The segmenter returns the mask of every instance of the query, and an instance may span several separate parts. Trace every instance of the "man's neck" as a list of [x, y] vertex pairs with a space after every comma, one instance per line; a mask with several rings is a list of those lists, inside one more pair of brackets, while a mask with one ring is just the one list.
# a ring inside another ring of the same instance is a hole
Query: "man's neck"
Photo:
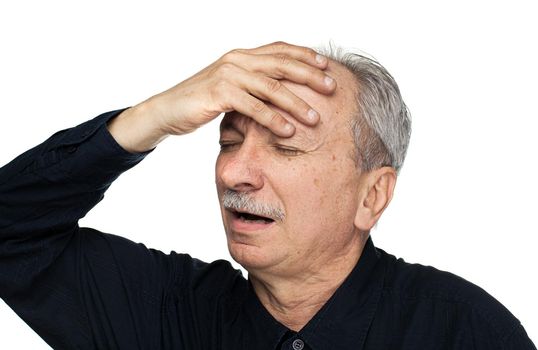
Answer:
[[331, 297], [353, 269], [357, 263], [369, 235], [357, 235], [358, 239], [349, 246], [349, 250], [314, 268], [308, 268], [303, 276], [282, 277], [272, 274], [250, 273], [249, 278], [252, 283], [255, 292], [262, 304], [273, 317], [291, 330], [298, 331], [303, 328]]

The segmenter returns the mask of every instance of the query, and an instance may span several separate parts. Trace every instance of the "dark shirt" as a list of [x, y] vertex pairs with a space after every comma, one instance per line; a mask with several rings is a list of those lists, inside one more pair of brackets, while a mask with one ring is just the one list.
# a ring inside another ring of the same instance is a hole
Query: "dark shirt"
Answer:
[[153, 151], [135, 154], [125, 151], [107, 131], [106, 122], [122, 111], [114, 111], [99, 116], [75, 127], [59, 131], [44, 142], [22, 154], [0, 169], [0, 297], [54, 349], [204, 349], [272, 349], [377, 349], [536, 349], [517, 319], [495, 299], [478, 287], [454, 275], [425, 266], [407, 263], [375, 247], [370, 238], [355, 268], [330, 299], [299, 333], [291, 331], [274, 319], [261, 304], [248, 280], [224, 260], [206, 263], [184, 254], [159, 252], [118, 236], [79, 226], [78, 221], [102, 199], [106, 190], [119, 175], [137, 164]]

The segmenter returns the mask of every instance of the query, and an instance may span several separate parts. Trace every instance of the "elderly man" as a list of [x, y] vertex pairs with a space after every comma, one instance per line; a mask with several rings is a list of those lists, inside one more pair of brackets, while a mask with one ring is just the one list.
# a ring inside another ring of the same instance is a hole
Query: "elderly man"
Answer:
[[[398, 172], [404, 161], [410, 134], [410, 119], [395, 82], [380, 64], [359, 55], [333, 53], [329, 58], [309, 49], [282, 43], [276, 43], [249, 50], [234, 50], [186, 81], [129, 109], [106, 113], [78, 126], [60, 131], [0, 169], [0, 296], [55, 349], [535, 349], [518, 320], [483, 290], [456, 276], [429, 267], [408, 264], [374, 247], [369, 233], [392, 198]], [[229, 252], [249, 272], [248, 281], [225, 261], [206, 263], [184, 254], [166, 254], [95, 229], [78, 227], [77, 221], [102, 199], [105, 191], [120, 174], [138, 163], [168, 136], [190, 133], [225, 112], [220, 131], [221, 150], [216, 165], [216, 182]]]

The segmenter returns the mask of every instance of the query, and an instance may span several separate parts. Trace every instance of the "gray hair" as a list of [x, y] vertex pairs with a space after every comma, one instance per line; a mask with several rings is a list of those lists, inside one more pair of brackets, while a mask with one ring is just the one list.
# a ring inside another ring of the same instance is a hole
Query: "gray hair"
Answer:
[[283, 221], [285, 217], [284, 211], [280, 208], [274, 205], [268, 204], [256, 199], [248, 193], [228, 189], [223, 192], [222, 201], [224, 208], [239, 211], [245, 211], [255, 215], [258, 215], [271, 218], [277, 221]]
[[399, 173], [406, 155], [411, 133], [411, 120], [410, 113], [402, 98], [397, 84], [391, 74], [380, 64], [376, 60], [357, 53], [348, 52], [331, 44], [326, 48], [314, 49], [319, 53], [343, 65], [353, 74], [358, 84], [356, 100], [357, 117], [353, 118], [350, 125], [356, 148], [356, 155], [360, 168], [366, 172], [384, 166], [391, 166]]

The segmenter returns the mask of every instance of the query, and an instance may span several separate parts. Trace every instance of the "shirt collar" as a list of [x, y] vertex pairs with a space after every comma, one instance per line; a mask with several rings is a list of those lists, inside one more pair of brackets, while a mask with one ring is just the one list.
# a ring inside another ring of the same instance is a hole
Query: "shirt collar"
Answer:
[[[367, 241], [358, 262], [352, 271], [328, 301], [297, 335], [313, 350], [332, 349], [338, 343], [349, 344], [361, 348], [364, 342], [380, 298], [384, 275], [384, 268], [381, 263], [379, 253], [374, 246], [370, 236]], [[289, 329], [275, 320], [263, 306], [257, 297], [250, 283], [245, 305], [244, 312], [253, 326], [254, 334], [247, 338], [256, 339], [256, 344], [270, 344], [269, 349], [275, 349]]]
[[[268, 349], [276, 349], [281, 340], [289, 330], [288, 328], [277, 321], [265, 308], [256, 295], [251, 283], [249, 279], [247, 297], [244, 306], [244, 315], [247, 321], [245, 325], [251, 334], [245, 335], [245, 339], [247, 339], [245, 348]], [[259, 344], [265, 344], [262, 346]]]

